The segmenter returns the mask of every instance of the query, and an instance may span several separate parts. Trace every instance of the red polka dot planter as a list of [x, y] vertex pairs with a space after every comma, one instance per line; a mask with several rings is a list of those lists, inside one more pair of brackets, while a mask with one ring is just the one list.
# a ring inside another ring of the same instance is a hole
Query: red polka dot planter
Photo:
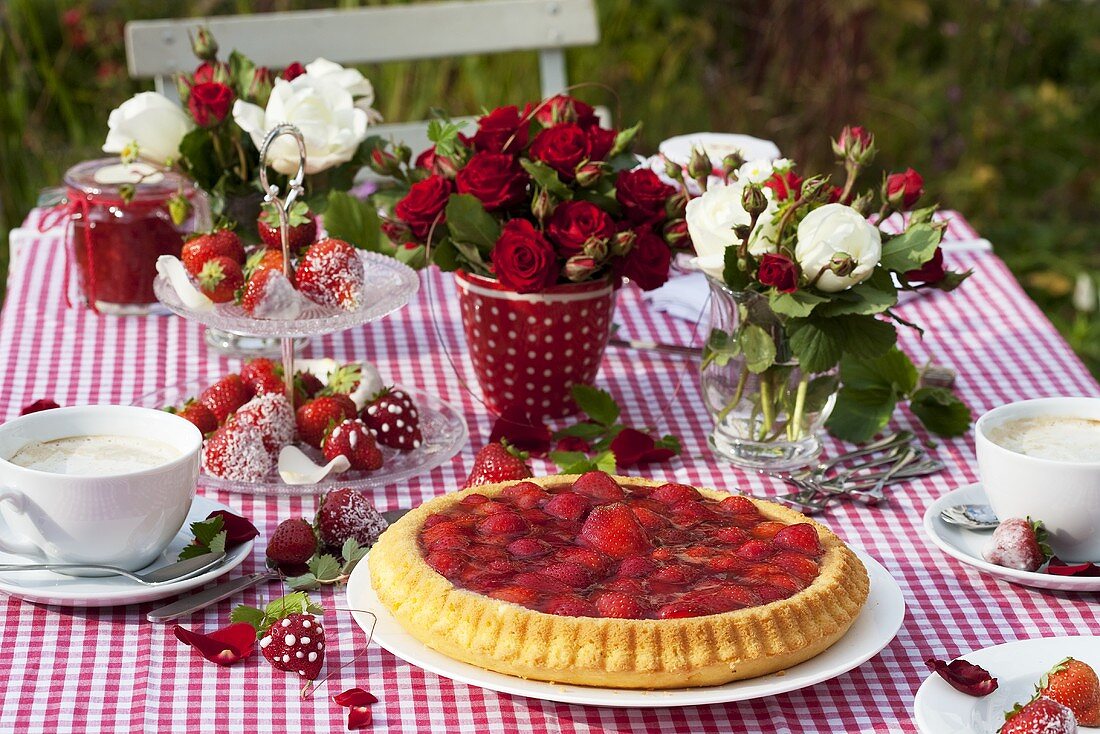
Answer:
[[457, 271], [456, 281], [462, 320], [472, 362], [488, 406], [498, 413], [518, 409], [534, 418], [554, 418], [573, 414], [578, 410], [569, 391], [574, 384], [591, 384], [597, 375], [610, 335], [616, 292], [607, 280], [560, 285], [538, 293], [522, 294], [504, 287], [497, 280]]

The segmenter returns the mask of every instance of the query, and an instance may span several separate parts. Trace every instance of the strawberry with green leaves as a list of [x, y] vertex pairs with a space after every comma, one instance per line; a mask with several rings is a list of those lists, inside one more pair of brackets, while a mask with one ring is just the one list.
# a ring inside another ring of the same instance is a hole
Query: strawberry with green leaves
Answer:
[[215, 303], [226, 303], [234, 300], [237, 292], [244, 284], [243, 272], [239, 263], [225, 256], [218, 256], [205, 261], [196, 276], [197, 284], [200, 291]]
[[1036, 696], [1044, 696], [1054, 700], [1070, 708], [1081, 726], [1100, 727], [1100, 682], [1095, 671], [1090, 665], [1074, 658], [1068, 657], [1057, 664], [1042, 677], [1036, 687]]
[[[315, 241], [317, 233], [317, 222], [305, 202], [300, 201], [293, 203], [288, 216], [288, 240], [290, 253], [297, 253], [307, 248]], [[281, 251], [280, 216], [274, 204], [266, 204], [257, 222], [257, 227], [260, 238], [267, 248]]]
[[1045, 542], [1047, 533], [1040, 521], [1032, 521], [1030, 517], [1025, 519], [1011, 518], [1002, 521], [995, 531], [983, 552], [983, 556], [986, 561], [1005, 567], [1023, 571], [1037, 571], [1052, 555], [1050, 547]]
[[1023, 705], [1018, 704], [1010, 711], [1005, 714], [1006, 720], [997, 734], [1075, 734], [1079, 731], [1072, 709], [1050, 698], [1038, 697]]
[[195, 425], [204, 436], [215, 431], [218, 427], [219, 422], [216, 416], [206, 405], [191, 398], [181, 408], [169, 407], [164, 409], [168, 412], [173, 413]]
[[306, 402], [299, 407], [296, 416], [299, 440], [316, 448], [321, 448], [325, 435], [342, 422], [356, 417], [356, 409], [354, 403], [346, 396], [323, 395]]
[[379, 443], [403, 451], [410, 451], [420, 447], [423, 439], [419, 421], [419, 412], [409, 395], [401, 390], [390, 387], [384, 389], [369, 400], [360, 414], [360, 418], [375, 434]]
[[370, 429], [360, 419], [347, 419], [335, 426], [323, 439], [322, 448], [326, 461], [331, 461], [338, 456], [343, 456], [348, 459], [351, 469], [362, 471], [373, 471], [382, 467], [383, 456]]
[[465, 488], [512, 480], [524, 479], [534, 476], [526, 461], [528, 455], [502, 441], [487, 444], [476, 454], [473, 466], [464, 486]]
[[182, 245], [180, 258], [186, 270], [193, 276], [198, 276], [206, 262], [217, 257], [225, 257], [239, 264], [244, 261], [244, 250], [239, 238], [231, 229], [218, 229], [211, 232], [200, 234], [192, 238]]
[[232, 611], [231, 620], [235, 623], [248, 623], [256, 630], [262, 655], [278, 670], [296, 673], [305, 680], [316, 680], [323, 666], [325, 650], [325, 629], [316, 615], [323, 614], [323, 609], [312, 602], [304, 592], [296, 591], [270, 602], [263, 610], [241, 604]]

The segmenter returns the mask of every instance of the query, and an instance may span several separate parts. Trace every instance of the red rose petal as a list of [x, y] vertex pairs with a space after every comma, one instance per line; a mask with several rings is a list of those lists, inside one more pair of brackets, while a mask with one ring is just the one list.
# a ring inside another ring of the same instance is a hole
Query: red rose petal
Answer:
[[59, 408], [61, 406], [58, 403], [51, 399], [38, 399], [22, 408], [20, 415], [25, 415], [46, 410]]
[[621, 470], [634, 466], [641, 462], [648, 453], [654, 449], [655, 441], [651, 436], [632, 428], [624, 428], [613, 440], [610, 445], [610, 449], [615, 454], [617, 468]]
[[333, 701], [341, 706], [349, 708], [348, 719], [348, 730], [358, 730], [366, 728], [372, 724], [373, 715], [369, 707], [378, 701], [374, 695], [360, 688], [352, 688], [332, 697]]
[[180, 625], [174, 627], [175, 636], [182, 642], [194, 648], [204, 658], [219, 665], [228, 666], [252, 654], [256, 645], [256, 629], [247, 623], [235, 623], [208, 634], [204, 634], [188, 630]]
[[249, 520], [224, 510], [217, 510], [210, 513], [206, 519], [210, 519], [216, 516], [221, 516], [223, 520], [223, 529], [226, 533], [226, 548], [231, 549], [259, 536], [259, 531]]
[[348, 714], [348, 719], [347, 726], [349, 731], [361, 730], [370, 727], [373, 721], [373, 715], [371, 709], [366, 707], [350, 707]]
[[565, 436], [558, 440], [555, 446], [556, 451], [568, 452], [577, 451], [587, 453], [591, 450], [590, 444], [582, 438], [575, 436]]
[[985, 696], [997, 689], [998, 685], [997, 679], [991, 676], [985, 669], [961, 659], [956, 659], [949, 663], [934, 658], [925, 661], [927, 666], [932, 670], [937, 673], [954, 688], [965, 694], [977, 697]]
[[1071, 576], [1094, 577], [1100, 576], [1100, 566], [1089, 562], [1073, 564], [1068, 564], [1056, 557], [1052, 557], [1046, 569], [1047, 574], [1062, 576]]
[[499, 416], [493, 427], [489, 443], [505, 440], [511, 445], [534, 456], [544, 456], [550, 449], [552, 436], [551, 432], [545, 424], [534, 420], [517, 409], [509, 409]]

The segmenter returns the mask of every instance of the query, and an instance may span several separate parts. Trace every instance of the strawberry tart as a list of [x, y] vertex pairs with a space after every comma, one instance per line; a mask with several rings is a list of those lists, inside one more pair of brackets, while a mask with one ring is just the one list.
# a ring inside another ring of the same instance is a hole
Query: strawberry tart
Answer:
[[591, 472], [581, 476], [558, 476], [486, 485], [435, 498], [407, 514], [382, 535], [368, 559], [373, 588], [401, 625], [421, 642], [453, 658], [501, 673], [554, 682], [622, 688], [665, 688], [715, 685], [779, 671], [818, 655], [842, 637], [860, 613], [868, 594], [868, 574], [856, 555], [828, 529], [779, 504], [682, 485]]

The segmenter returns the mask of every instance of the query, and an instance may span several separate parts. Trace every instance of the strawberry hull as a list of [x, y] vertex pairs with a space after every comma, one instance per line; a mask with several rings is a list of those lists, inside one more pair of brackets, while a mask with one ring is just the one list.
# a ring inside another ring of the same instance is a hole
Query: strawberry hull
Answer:
[[489, 407], [498, 412], [517, 411], [533, 418], [555, 418], [573, 414], [578, 410], [569, 392], [574, 384], [593, 384], [609, 339], [615, 302], [615, 291], [608, 280], [554, 286], [540, 293], [520, 294], [492, 279], [459, 271], [455, 274], [463, 326], [475, 371]]

